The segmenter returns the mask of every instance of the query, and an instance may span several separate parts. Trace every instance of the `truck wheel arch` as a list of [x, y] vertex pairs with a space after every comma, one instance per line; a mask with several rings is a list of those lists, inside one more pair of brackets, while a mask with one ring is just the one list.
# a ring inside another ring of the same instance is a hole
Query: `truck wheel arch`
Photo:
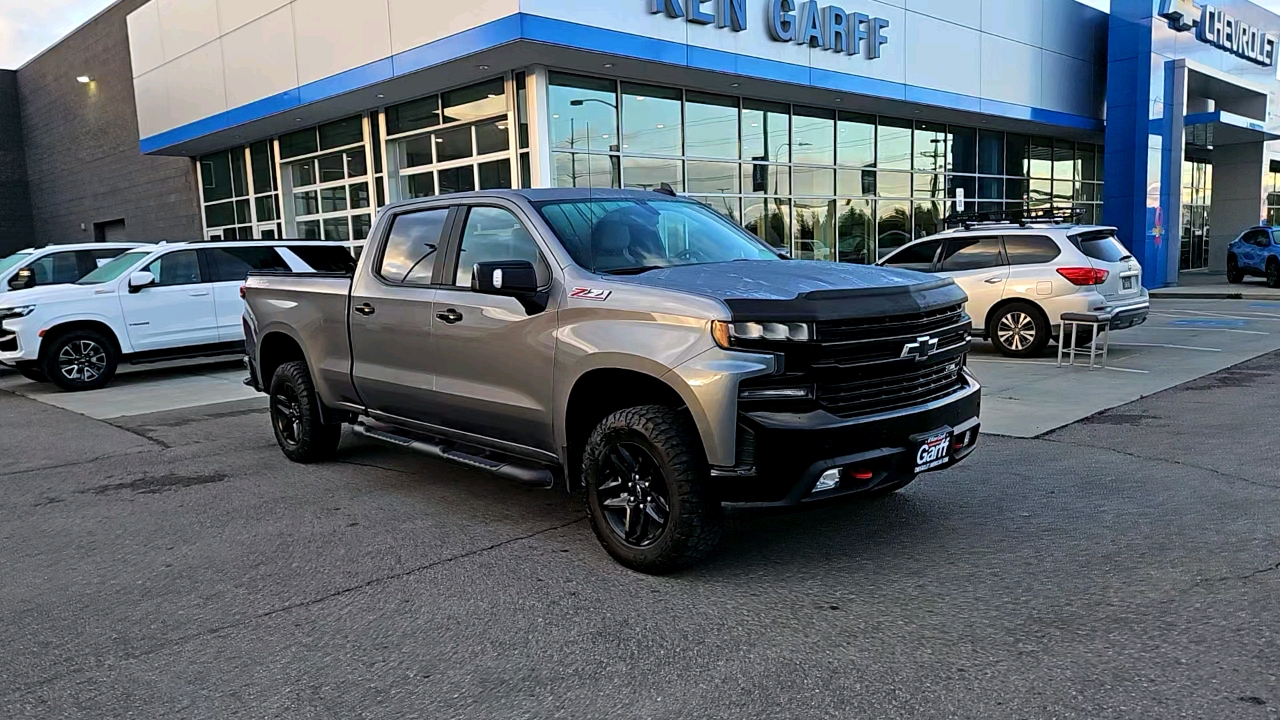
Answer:
[[257, 368], [259, 375], [259, 380], [264, 387], [268, 387], [275, 372], [280, 366], [288, 362], [301, 361], [311, 367], [302, 345], [299, 341], [290, 334], [279, 330], [275, 330], [265, 333], [257, 344]]
[[568, 395], [564, 413], [564, 440], [567, 452], [566, 467], [572, 477], [578, 478], [582, 452], [589, 437], [598, 424], [614, 412], [630, 407], [653, 405], [676, 407], [689, 410], [701, 433], [701, 423], [696, 413], [679, 390], [659, 377], [636, 370], [617, 368], [596, 368], [578, 377]]

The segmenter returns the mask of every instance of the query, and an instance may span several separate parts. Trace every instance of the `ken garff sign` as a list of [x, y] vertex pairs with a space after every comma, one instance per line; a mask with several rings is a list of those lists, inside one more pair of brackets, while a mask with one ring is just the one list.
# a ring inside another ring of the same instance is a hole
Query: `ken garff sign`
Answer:
[[[864, 51], [869, 59], [879, 59], [889, 39], [885, 32], [890, 26], [889, 20], [860, 13], [850, 13], [835, 5], [819, 7], [817, 0], [769, 0], [766, 22], [771, 39], [780, 42], [788, 42], [848, 55], [861, 55]], [[665, 14], [671, 18], [683, 18], [691, 23], [717, 26], [739, 32], [745, 31], [748, 25], [747, 0], [648, 0], [649, 11], [654, 14]]]
[[1187, 32], [1194, 29], [1198, 40], [1262, 66], [1269, 67], [1275, 64], [1277, 43], [1276, 36], [1249, 25], [1209, 4], [1198, 5], [1192, 0], [1162, 0], [1160, 16], [1169, 22], [1170, 27], [1176, 31]]

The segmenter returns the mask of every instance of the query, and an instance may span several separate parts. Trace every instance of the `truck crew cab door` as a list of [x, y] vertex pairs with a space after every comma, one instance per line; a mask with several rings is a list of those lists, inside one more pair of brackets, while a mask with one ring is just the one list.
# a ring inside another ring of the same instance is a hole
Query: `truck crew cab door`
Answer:
[[478, 262], [528, 260], [536, 266], [541, 287], [549, 287], [552, 277], [545, 253], [516, 209], [484, 204], [461, 206], [446, 268], [447, 277], [436, 296], [431, 317], [433, 332], [432, 351], [426, 359], [434, 377], [433, 406], [445, 425], [452, 429], [551, 453], [556, 452], [553, 430], [553, 363], [557, 322], [555, 303], [541, 312], [529, 312], [517, 299], [475, 293], [471, 289], [472, 268]]
[[374, 255], [364, 260], [354, 279], [347, 310], [352, 354], [351, 370], [355, 387], [361, 401], [372, 412], [425, 423], [440, 424], [433, 410], [432, 337], [431, 309], [443, 271], [440, 253], [456, 211], [446, 206], [400, 212], [388, 218], [389, 229], [368, 248]]

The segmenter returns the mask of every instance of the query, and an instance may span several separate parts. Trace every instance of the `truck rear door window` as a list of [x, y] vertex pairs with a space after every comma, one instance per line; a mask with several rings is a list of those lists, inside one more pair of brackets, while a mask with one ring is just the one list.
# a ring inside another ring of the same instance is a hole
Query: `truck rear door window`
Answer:
[[380, 264], [379, 274], [389, 282], [414, 284], [427, 284], [431, 282], [437, 252], [449, 212], [447, 207], [403, 214], [395, 217]]

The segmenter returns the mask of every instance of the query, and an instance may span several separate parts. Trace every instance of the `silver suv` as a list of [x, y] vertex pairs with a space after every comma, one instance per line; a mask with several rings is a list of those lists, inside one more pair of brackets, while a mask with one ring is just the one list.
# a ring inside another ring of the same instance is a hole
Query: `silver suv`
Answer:
[[1000, 353], [1013, 357], [1031, 357], [1041, 354], [1051, 340], [1059, 337], [1063, 313], [1099, 312], [1112, 315], [1111, 330], [1125, 329], [1145, 322], [1150, 307], [1148, 291], [1141, 285], [1142, 267], [1116, 237], [1116, 228], [1040, 221], [1006, 222], [971, 221], [961, 227], [913, 242], [882, 259], [881, 266], [928, 272], [953, 279], [968, 295], [967, 311], [972, 318], [975, 334], [989, 339]]
[[381, 212], [354, 274], [251, 274], [247, 282], [245, 320], [251, 383], [269, 394], [275, 436], [285, 455], [298, 463], [333, 457], [345, 423], [360, 436], [528, 484], [584, 486], [592, 524], [604, 548], [621, 563], [646, 572], [665, 572], [693, 562], [711, 550], [721, 534], [721, 504], [794, 505], [841, 495], [892, 493], [923, 473], [947, 468], [973, 451], [978, 438], [980, 388], [965, 368], [970, 329], [962, 291], [951, 281], [909, 271], [788, 260], [702, 204], [665, 194], [582, 190], [494, 191], [451, 195], [390, 205]]

